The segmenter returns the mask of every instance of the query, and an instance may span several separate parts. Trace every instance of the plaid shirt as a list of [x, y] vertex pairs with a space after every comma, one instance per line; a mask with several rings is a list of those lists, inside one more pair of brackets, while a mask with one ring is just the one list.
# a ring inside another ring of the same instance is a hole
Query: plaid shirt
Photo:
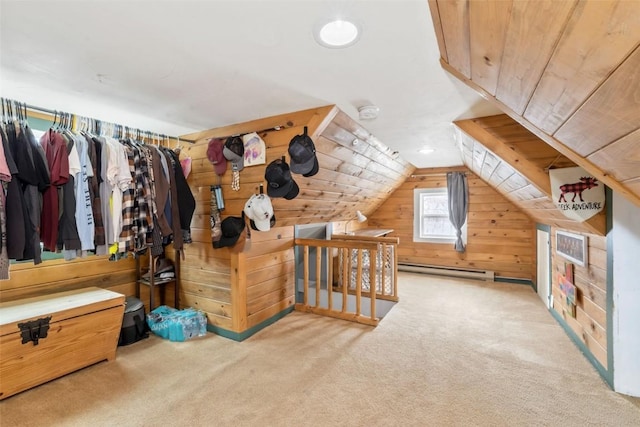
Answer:
[[[153, 245], [154, 223], [154, 218], [157, 218], [157, 209], [155, 201], [155, 189], [153, 171], [153, 167], [151, 147], [143, 145], [139, 146], [141, 161], [140, 169], [142, 173], [143, 195], [145, 206], [144, 219], [146, 227], [144, 234], [140, 230], [139, 237], [144, 247]], [[143, 220], [142, 213], [141, 211], [141, 220]]]
[[120, 236], [119, 247], [119, 252], [139, 252], [154, 244], [154, 218], [157, 218], [157, 207], [155, 201], [155, 190], [153, 172], [152, 148], [146, 146], [139, 142], [128, 139], [121, 141], [127, 154], [132, 181], [127, 189], [123, 193], [123, 224]]

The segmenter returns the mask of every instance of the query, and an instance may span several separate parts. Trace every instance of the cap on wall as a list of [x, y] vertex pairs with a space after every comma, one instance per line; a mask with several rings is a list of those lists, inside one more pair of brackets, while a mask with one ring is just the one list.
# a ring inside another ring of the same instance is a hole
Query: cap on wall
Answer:
[[227, 138], [224, 146], [223, 153], [224, 157], [232, 163], [232, 170], [237, 171], [241, 171], [244, 167], [244, 144], [241, 137], [237, 136]]
[[221, 228], [222, 234], [219, 241], [213, 243], [215, 248], [230, 247], [234, 246], [238, 240], [242, 233], [245, 227], [245, 222], [243, 218], [230, 216], [221, 221]]
[[226, 172], [227, 166], [227, 160], [223, 153], [224, 146], [224, 142], [222, 139], [214, 138], [209, 141], [207, 151], [207, 156], [210, 162], [213, 164], [216, 175], [222, 175]]
[[294, 136], [290, 142], [288, 150], [290, 158], [291, 164], [290, 168], [291, 172], [308, 177], [315, 175], [319, 169], [315, 146], [312, 140], [307, 133], [307, 128], [305, 125], [303, 134]]
[[276, 159], [267, 166], [265, 172], [265, 178], [267, 182], [267, 194], [271, 197], [283, 197], [288, 200], [295, 198], [299, 192], [299, 188], [297, 184], [293, 179], [288, 165], [283, 159]]
[[275, 226], [276, 220], [271, 201], [268, 195], [264, 194], [253, 194], [245, 204], [244, 211], [247, 217], [251, 220], [250, 223], [251, 228], [258, 231], [269, 231], [271, 227]]

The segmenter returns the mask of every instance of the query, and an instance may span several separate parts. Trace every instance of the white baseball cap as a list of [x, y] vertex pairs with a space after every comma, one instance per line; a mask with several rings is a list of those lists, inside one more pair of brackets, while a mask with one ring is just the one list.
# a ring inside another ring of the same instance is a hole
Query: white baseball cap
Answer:
[[245, 214], [250, 220], [251, 228], [258, 231], [268, 231], [274, 226], [276, 221], [271, 201], [268, 195], [264, 194], [253, 194], [245, 204], [244, 209]]

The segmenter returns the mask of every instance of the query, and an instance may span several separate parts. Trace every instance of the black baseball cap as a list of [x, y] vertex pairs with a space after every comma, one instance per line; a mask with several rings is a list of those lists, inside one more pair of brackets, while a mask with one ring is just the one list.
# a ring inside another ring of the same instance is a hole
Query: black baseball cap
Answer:
[[291, 164], [290, 168], [291, 172], [308, 177], [315, 175], [319, 169], [315, 146], [312, 139], [307, 135], [307, 128], [305, 125], [303, 134], [294, 136], [290, 142], [288, 150], [290, 158]]
[[243, 231], [245, 227], [245, 222], [243, 218], [230, 216], [221, 221], [221, 227], [222, 235], [219, 241], [213, 243], [214, 248], [230, 247], [234, 246], [237, 242]]
[[283, 197], [288, 200], [295, 198], [299, 192], [299, 188], [297, 184], [293, 179], [288, 164], [282, 159], [276, 159], [267, 166], [265, 172], [265, 178], [267, 182], [267, 193], [269, 196], [274, 198]]

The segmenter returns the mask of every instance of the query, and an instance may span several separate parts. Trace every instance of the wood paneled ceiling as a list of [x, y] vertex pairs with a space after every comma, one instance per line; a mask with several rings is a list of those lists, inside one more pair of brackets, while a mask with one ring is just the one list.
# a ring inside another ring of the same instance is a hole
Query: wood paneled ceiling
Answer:
[[551, 187], [548, 171], [555, 168], [575, 167], [576, 164], [527, 130], [507, 115], [498, 115], [489, 117], [457, 121], [453, 123], [461, 130], [460, 138], [464, 163], [467, 167], [511, 201], [536, 221], [541, 223], [579, 232], [602, 235], [606, 235], [606, 216], [604, 210], [585, 222], [577, 222], [566, 217], [556, 206], [552, 198]]
[[[434, 27], [438, 40], [443, 68], [493, 102], [506, 113], [567, 158], [584, 168], [614, 190], [640, 206], [640, 7], [637, 1], [617, 1], [493, 0], [483, 1], [453, 0], [429, 0]], [[537, 156], [530, 151], [527, 156]]]

